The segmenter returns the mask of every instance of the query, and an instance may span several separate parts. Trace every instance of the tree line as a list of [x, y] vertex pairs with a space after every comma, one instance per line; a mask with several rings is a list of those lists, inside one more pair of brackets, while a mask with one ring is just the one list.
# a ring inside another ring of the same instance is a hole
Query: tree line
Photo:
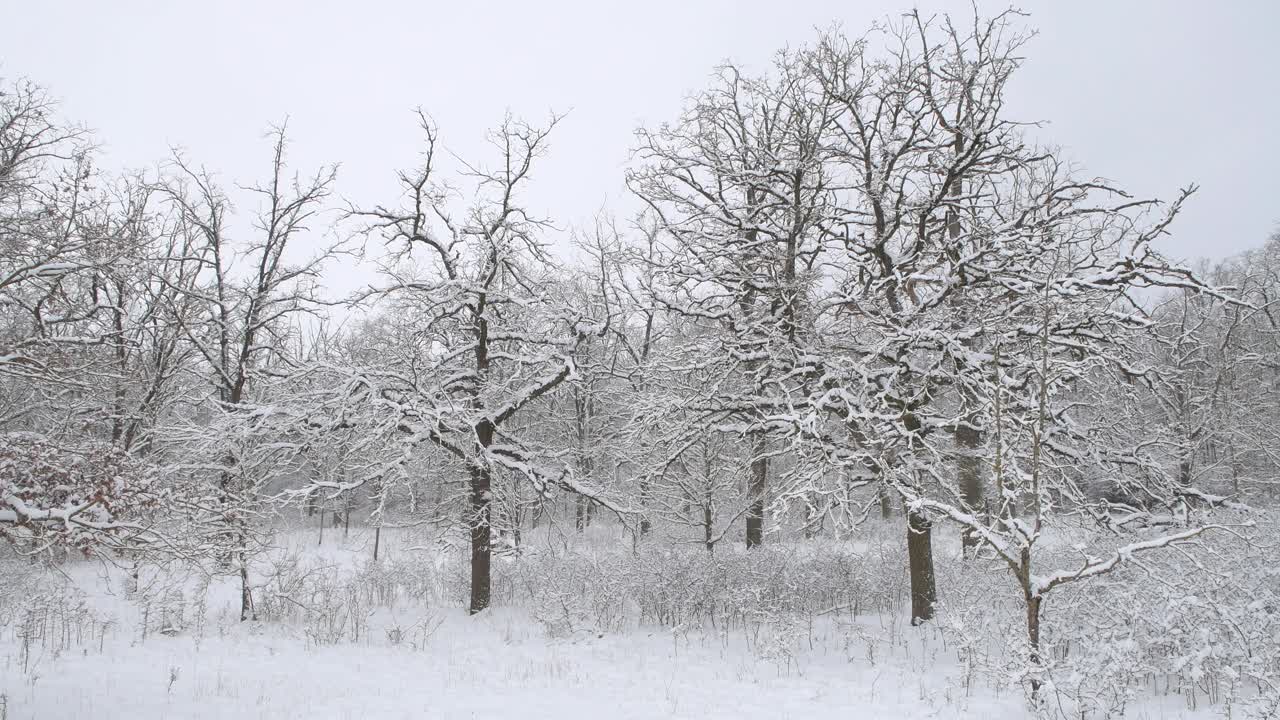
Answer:
[[[1043, 601], [1056, 589], [1213, 532], [1246, 533], [1245, 506], [1269, 504], [1275, 457], [1280, 236], [1238, 258], [1189, 266], [1158, 250], [1194, 186], [1165, 201], [1135, 198], [1113, 182], [1084, 175], [1004, 107], [1029, 34], [1015, 11], [985, 18], [905, 16], [856, 38], [831, 30], [804, 47], [780, 51], [759, 75], [725, 64], [670, 122], [638, 130], [626, 182], [643, 210], [627, 220], [605, 213], [573, 234], [574, 252], [557, 251], [558, 230], [524, 201], [559, 125], [506, 118], [489, 134], [490, 152], [444, 174], [439, 129], [419, 111], [422, 153], [397, 174], [398, 193], [379, 204], [353, 206], [336, 195], [336, 166], [300, 172], [289, 167], [286, 127], [272, 129], [267, 178], [240, 191], [254, 210], [242, 213], [218, 175], [180, 153], [146, 173], [115, 175], [97, 169], [91, 134], [61, 120], [46, 90], [26, 80], [6, 83], [0, 104], [0, 535], [33, 557], [71, 548], [128, 562], [194, 560], [240, 580], [242, 620], [255, 617], [251, 560], [266, 548], [282, 507], [363, 507], [371, 525], [424, 521], [459, 532], [470, 560], [470, 612], [490, 606], [492, 560], [541, 523], [607, 524], [636, 549], [686, 541], [706, 548], [855, 535], [864, 521], [902, 524], [914, 624], [935, 615], [934, 528], [958, 527], [963, 558], [1002, 564], [1025, 603], [1031, 660], [1036, 663]], [[321, 287], [347, 255], [377, 263], [377, 282], [345, 297], [327, 297]], [[1037, 548], [1054, 533], [1080, 538], [1078, 566], [1041, 566]]]

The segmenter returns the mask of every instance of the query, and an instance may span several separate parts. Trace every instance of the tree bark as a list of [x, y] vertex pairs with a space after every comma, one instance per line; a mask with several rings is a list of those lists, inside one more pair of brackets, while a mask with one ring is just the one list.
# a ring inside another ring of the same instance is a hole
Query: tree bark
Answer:
[[[473, 460], [470, 469], [470, 491], [469, 495], [471, 510], [470, 526], [471, 542], [471, 592], [469, 613], [474, 615], [489, 608], [491, 597], [492, 513], [491, 470], [482, 457]], [[476, 427], [476, 437], [482, 449], [487, 449], [492, 445], [495, 431], [494, 425], [487, 421], [482, 421]]]
[[643, 537], [651, 531], [652, 525], [648, 512], [650, 501], [650, 488], [648, 480], [642, 475], [639, 481], [639, 489], [641, 509], [641, 516], [639, 524], [639, 535]]
[[489, 468], [478, 464], [471, 468], [470, 489], [471, 521], [470, 525], [471, 545], [471, 580], [469, 613], [474, 615], [489, 607], [491, 591], [491, 507], [490, 500], [491, 480]]
[[[984, 491], [979, 460], [977, 452], [982, 442], [981, 431], [971, 423], [973, 417], [966, 417], [955, 427], [954, 436], [957, 452], [956, 467], [962, 500], [970, 513], [975, 514], [984, 506]], [[954, 246], [962, 242], [963, 230], [958, 208], [952, 205], [947, 208], [947, 235]], [[978, 538], [971, 528], [965, 527], [961, 532], [961, 558], [967, 558], [977, 553]], [[957, 177], [951, 189], [952, 200], [958, 203], [963, 193], [963, 178]], [[964, 136], [956, 132], [953, 142], [954, 150], [958, 159], [965, 151]], [[961, 390], [966, 405], [971, 407], [977, 404], [971, 392]], [[962, 344], [970, 350], [974, 344], [967, 339]], [[958, 257], [961, 253], [959, 247], [953, 247], [952, 252]], [[963, 311], [959, 317], [964, 318]]]
[[878, 498], [881, 518], [886, 521], [890, 520], [893, 514], [892, 499], [888, 487], [881, 483], [878, 493]]
[[703, 516], [704, 544], [708, 553], [712, 553], [714, 549], [713, 531], [714, 527], [714, 499], [712, 489], [709, 482], [705, 490], [703, 500]]
[[[961, 495], [969, 512], [976, 515], [984, 506], [984, 492], [978, 452], [982, 440], [980, 431], [966, 423], [956, 426], [954, 435], [957, 451], [956, 465]], [[971, 528], [966, 527], [961, 531], [962, 557], [969, 558], [975, 554], [978, 543], [978, 537]]]
[[[580, 386], [574, 386], [575, 415], [579, 456], [578, 461], [580, 478], [590, 480], [594, 473], [594, 462], [590, 445], [590, 422], [594, 409], [594, 399], [584, 394]], [[591, 523], [591, 508], [587, 497], [579, 495], [576, 502], [575, 519], [576, 532], [582, 533]]]
[[763, 433], [757, 433], [753, 445], [753, 459], [751, 465], [751, 476], [748, 492], [751, 504], [746, 517], [746, 545], [748, 549], [760, 546], [763, 542], [763, 529], [765, 510], [765, 494], [767, 489], [768, 459], [765, 455], [766, 447]]
[[936, 589], [932, 556], [931, 537], [932, 523], [923, 512], [912, 510], [909, 506], [906, 511], [908, 529], [907, 538], [912, 607], [911, 616], [911, 625], [918, 625], [933, 618], [935, 614]]
[[248, 556], [246, 547], [247, 537], [242, 533], [240, 537], [241, 546], [237, 551], [237, 556], [241, 586], [241, 613], [240, 618], [242, 622], [251, 619], [257, 621], [256, 612], [254, 607], [249, 577]]
[[[1041, 665], [1040, 646], [1040, 619], [1042, 597], [1031, 593], [1030, 590], [1024, 589], [1027, 615], [1026, 619], [1029, 647], [1029, 661], [1034, 670], [1039, 670]], [[1041, 686], [1041, 681], [1033, 675], [1031, 682], [1032, 698], [1035, 699]]]

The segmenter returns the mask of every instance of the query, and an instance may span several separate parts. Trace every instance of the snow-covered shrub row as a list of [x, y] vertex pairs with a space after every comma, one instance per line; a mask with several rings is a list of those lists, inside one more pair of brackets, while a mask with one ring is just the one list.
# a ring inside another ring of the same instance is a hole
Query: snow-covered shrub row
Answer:
[[629, 625], [653, 625], [671, 628], [695, 627], [711, 631], [759, 633], [762, 627], [803, 622], [807, 625], [815, 616], [889, 613], [903, 601], [905, 576], [900, 562], [889, 552], [859, 552], [848, 546], [779, 545], [746, 552], [724, 551], [713, 555], [698, 547], [654, 547], [637, 553], [626, 550], [531, 553], [495, 567], [496, 587], [513, 587], [515, 595], [495, 592], [495, 601], [529, 606], [551, 635], [569, 635], [579, 632], [613, 632]]

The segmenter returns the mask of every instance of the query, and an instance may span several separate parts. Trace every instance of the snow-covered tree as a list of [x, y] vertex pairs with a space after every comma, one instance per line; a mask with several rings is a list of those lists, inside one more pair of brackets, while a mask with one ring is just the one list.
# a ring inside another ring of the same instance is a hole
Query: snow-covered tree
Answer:
[[355, 213], [390, 245], [392, 253], [384, 268], [385, 284], [368, 294], [413, 320], [414, 364], [410, 368], [377, 366], [360, 370], [366, 392], [411, 444], [433, 442], [465, 467], [468, 478], [468, 517], [471, 563], [471, 613], [481, 612], [490, 605], [495, 470], [502, 469], [523, 478], [540, 495], [560, 486], [608, 507], [614, 507], [552, 449], [540, 447], [515, 432], [517, 417], [540, 399], [562, 388], [576, 374], [576, 355], [583, 344], [607, 330], [607, 322], [591, 317], [591, 308], [566, 307], [552, 290], [556, 269], [543, 236], [551, 226], [524, 208], [520, 195], [556, 121], [541, 129], [509, 118], [489, 137], [498, 154], [496, 166], [465, 165], [464, 176], [473, 183], [460, 208], [455, 205], [456, 192], [437, 177], [436, 128], [420, 113], [426, 144], [422, 165], [399, 176], [404, 195], [395, 203]]
[[183, 494], [190, 499], [191, 522], [209, 529], [197, 533], [241, 580], [241, 620], [255, 616], [249, 573], [250, 558], [265, 546], [262, 488], [280, 474], [292, 472], [298, 449], [263, 431], [262, 419], [271, 415], [269, 403], [279, 399], [263, 395], [258, 388], [289, 364], [298, 328], [294, 320], [315, 310], [317, 299], [315, 279], [335, 248], [314, 251], [298, 247], [325, 207], [337, 169], [324, 167], [310, 177], [290, 176], [286, 160], [287, 139], [284, 127], [273, 129], [270, 174], [267, 183], [246, 188], [260, 203], [248, 241], [233, 240], [231, 201], [210, 173], [176, 156], [162, 190], [174, 213], [174, 252], [160, 270], [172, 304], [167, 319], [181, 334], [182, 343], [199, 359], [188, 371], [183, 411], [171, 413], [164, 437], [173, 470], [192, 484]]
[[768, 486], [771, 430], [787, 395], [804, 372], [803, 356], [812, 339], [809, 289], [816, 277], [816, 265], [833, 211], [824, 137], [831, 120], [831, 96], [823, 91], [796, 53], [781, 53], [771, 73], [759, 78], [746, 77], [732, 65], [720, 68], [711, 87], [694, 98], [677, 123], [639, 132], [639, 165], [629, 176], [629, 184], [650, 210], [659, 230], [657, 252], [651, 254], [653, 296], [668, 312], [718, 327], [719, 333], [699, 335], [702, 346], [690, 349], [683, 363], [720, 380], [700, 386], [697, 399], [688, 403], [686, 441], [696, 442], [700, 434], [725, 431], [749, 435], [752, 459], [747, 492], [752, 506], [746, 517], [746, 546], [762, 544]]

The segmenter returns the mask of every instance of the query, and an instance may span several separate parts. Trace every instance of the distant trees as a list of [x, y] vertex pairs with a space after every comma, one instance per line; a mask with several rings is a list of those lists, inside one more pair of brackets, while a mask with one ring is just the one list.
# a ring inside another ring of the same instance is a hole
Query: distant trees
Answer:
[[1154, 305], [1151, 315], [1153, 332], [1145, 346], [1145, 361], [1153, 371], [1142, 419], [1147, 436], [1160, 444], [1158, 457], [1175, 467], [1179, 485], [1191, 494], [1204, 491], [1241, 500], [1272, 494], [1268, 478], [1278, 437], [1275, 410], [1280, 399], [1276, 358], [1277, 316], [1275, 304], [1280, 284], [1278, 253], [1280, 236], [1273, 235], [1262, 247], [1213, 264], [1205, 263], [1199, 272], [1229, 294], [1208, 293], [1189, 288], [1163, 294]]

